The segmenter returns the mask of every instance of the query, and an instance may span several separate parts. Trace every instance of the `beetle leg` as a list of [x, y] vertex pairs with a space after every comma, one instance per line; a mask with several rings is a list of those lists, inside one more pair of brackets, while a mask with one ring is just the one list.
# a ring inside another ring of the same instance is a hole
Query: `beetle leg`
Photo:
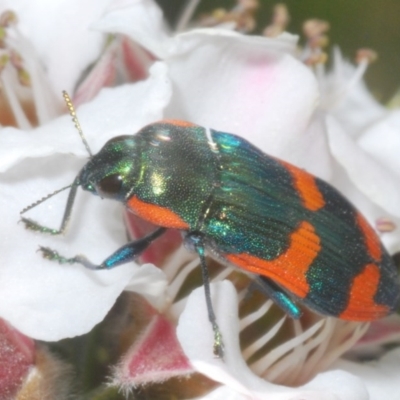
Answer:
[[[21, 221], [25, 224], [26, 229], [36, 231], [53, 235], [57, 235], [62, 234], [66, 231], [70, 218], [76, 195], [79, 184], [77, 177], [71, 186], [64, 213], [59, 229], [50, 228], [42, 225], [28, 218], [21, 217]], [[50, 197], [54, 195], [69, 187], [67, 187], [55, 192], [28, 207], [21, 211], [21, 215], [27, 211], [35, 207]]]
[[51, 249], [44, 247], [40, 247], [39, 249], [42, 253], [44, 258], [64, 264], [73, 264], [78, 263], [89, 269], [93, 270], [110, 269], [133, 260], [141, 254], [151, 243], [165, 232], [166, 228], [161, 227], [144, 237], [135, 241], [128, 243], [120, 248], [107, 258], [99, 265], [94, 264], [88, 260], [84, 255], [80, 255], [70, 258], [66, 258], [62, 256], [57, 252]]
[[257, 282], [263, 292], [264, 292], [284, 311], [291, 317], [295, 319], [299, 319], [303, 313], [300, 309], [290, 297], [276, 284], [271, 280], [263, 276], [258, 276]]
[[199, 256], [201, 265], [203, 282], [208, 315], [208, 318], [212, 326], [213, 331], [214, 335], [214, 340], [213, 351], [215, 356], [222, 359], [224, 354], [224, 347], [221, 333], [217, 323], [215, 314], [213, 308], [211, 299], [210, 286], [210, 282], [206, 260], [205, 255], [205, 249], [202, 235], [195, 233], [190, 233], [186, 236], [186, 240], [191, 244], [193, 244], [195, 250]]

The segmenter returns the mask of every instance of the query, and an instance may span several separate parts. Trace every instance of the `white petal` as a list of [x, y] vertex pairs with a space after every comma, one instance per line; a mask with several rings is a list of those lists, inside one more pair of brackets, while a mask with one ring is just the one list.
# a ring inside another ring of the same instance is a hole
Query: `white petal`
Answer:
[[[340, 49], [336, 47], [333, 53], [333, 60], [334, 60], [332, 72], [326, 78], [324, 91], [323, 107], [329, 109], [351, 136], [357, 136], [367, 127], [372, 123], [380, 118], [385, 112], [384, 107], [377, 102], [368, 90], [362, 78], [354, 81], [357, 69], [347, 61], [343, 59]], [[339, 100], [339, 104], [335, 105], [335, 101]]]
[[388, 113], [378, 121], [367, 129], [357, 141], [361, 148], [364, 150], [388, 169], [395, 173], [400, 177], [400, 159], [399, 155], [400, 143], [400, 111], [395, 111]]
[[[49, 193], [72, 182], [84, 163], [69, 153], [78, 148], [77, 154], [81, 156], [85, 152], [78, 135], [70, 131], [61, 137], [57, 135], [63, 128], [69, 118], [64, 117], [46, 126], [30, 132], [14, 132], [3, 130], [0, 137], [4, 145], [0, 146], [0, 159], [7, 157], [2, 169], [8, 171], [0, 176], [0, 216], [2, 223], [2, 239], [0, 243], [1, 264], [0, 269], [0, 314], [22, 332], [34, 338], [45, 340], [55, 340], [84, 333], [102, 320], [120, 293], [136, 272], [132, 265], [123, 266], [111, 271], [91, 272], [80, 266], [61, 266], [43, 259], [36, 251], [39, 245], [48, 246], [69, 257], [83, 252], [93, 262], [99, 263], [126, 242], [126, 233], [122, 222], [121, 205], [115, 202], [103, 201], [79, 190], [70, 225], [70, 229], [64, 237], [50, 237], [25, 230], [22, 224], [18, 224], [20, 210]], [[160, 117], [170, 92], [164, 64], [157, 64], [153, 78], [139, 84], [107, 90], [93, 103], [82, 107], [82, 125], [88, 128], [88, 140], [96, 152], [104, 140], [116, 134], [133, 133], [140, 127]], [[66, 194], [53, 197], [26, 215], [47, 226], [57, 228], [61, 220], [65, 204]], [[28, 158], [31, 152], [35, 158]], [[56, 122], [61, 120], [61, 128]]]
[[[111, 271], [94, 272], [86, 270], [82, 266], [60, 265], [44, 260], [37, 251], [40, 244], [58, 250], [61, 254], [72, 257], [78, 253], [84, 253], [94, 262], [100, 262], [125, 242], [125, 233], [122, 222], [121, 205], [111, 202], [102, 202], [93, 196], [79, 192], [68, 232], [64, 237], [50, 237], [25, 230], [23, 224], [19, 223], [19, 212], [24, 206], [72, 180], [81, 163], [77, 160], [67, 156], [55, 156], [44, 159], [28, 160], [11, 169], [7, 175], [1, 177], [1, 185], [0, 210], [3, 230], [0, 246], [2, 262], [0, 266], [0, 315], [22, 332], [31, 337], [44, 340], [57, 340], [87, 332], [97, 323], [101, 321], [137, 268], [130, 264]], [[30, 213], [37, 220], [46, 225], [57, 228], [62, 216], [65, 200], [64, 196], [59, 195], [45, 203]]]
[[221, 386], [211, 392], [200, 398], [197, 399], [200, 400], [218, 400], [222, 399], [227, 400], [249, 400], [249, 397], [238, 392], [227, 386]]
[[224, 361], [215, 357], [212, 351], [213, 345], [213, 337], [211, 325], [208, 321], [203, 288], [199, 288], [192, 292], [188, 299], [185, 309], [181, 315], [177, 329], [177, 335], [185, 353], [196, 370], [217, 381], [226, 384], [238, 392], [247, 395], [251, 394], [251, 388], [261, 389], [267, 383], [253, 374], [248, 368], [243, 359], [240, 352], [238, 338], [239, 330], [237, 312], [237, 296], [233, 285], [227, 281], [212, 284], [212, 301], [218, 324], [222, 332], [225, 349]]
[[11, 9], [16, 12], [19, 20], [18, 26], [21, 31], [33, 44], [37, 53], [44, 64], [55, 93], [60, 93], [63, 89], [71, 91], [85, 68], [98, 57], [104, 43], [105, 38], [101, 33], [89, 30], [91, 23], [99, 18], [110, 0], [60, 0], [56, 1], [48, 0], [0, 0], [0, 10]]
[[212, 284], [212, 301], [225, 346], [225, 355], [224, 360], [215, 358], [212, 351], [213, 345], [213, 336], [211, 326], [208, 321], [203, 288], [196, 289], [189, 297], [186, 307], [179, 320], [177, 335], [184, 351], [197, 371], [229, 387], [230, 391], [223, 391], [229, 393], [233, 391], [238, 393], [238, 396], [232, 395], [232, 399], [250, 398], [255, 399], [261, 399], [298, 400], [302, 399], [313, 400], [335, 399], [346, 400], [367, 400], [365, 388], [360, 380], [347, 373], [334, 371], [319, 375], [306, 385], [296, 389], [273, 384], [258, 377], [248, 368], [242, 357], [239, 346], [239, 325], [237, 313], [237, 296], [233, 285], [227, 281]]
[[373, 202], [381, 207], [389, 213], [395, 216], [400, 217], [400, 182], [398, 175], [385, 167], [362, 150], [349, 135], [347, 135], [337, 121], [332, 117], [328, 116], [326, 121], [327, 125], [327, 131], [332, 154], [336, 159], [345, 169], [355, 186]]
[[355, 205], [358, 210], [364, 215], [373, 227], [376, 227], [376, 221], [380, 218], [384, 217], [389, 219], [396, 225], [396, 229], [392, 232], [383, 233], [380, 238], [391, 255], [392, 254], [400, 250], [400, 218], [396, 218], [374, 202], [372, 202], [370, 198], [356, 186], [344, 169], [340, 168], [335, 168], [333, 177], [330, 183], [340, 191], [351, 203]]
[[166, 300], [166, 291], [168, 284], [167, 277], [163, 271], [152, 264], [143, 264], [125, 288], [125, 290], [134, 292], [143, 295], [149, 302], [152, 306], [161, 312]]
[[[312, 127], [305, 132], [310, 116], [315, 108], [318, 96], [316, 81], [310, 71], [292, 56], [296, 50], [297, 37], [290, 35], [283, 35], [274, 39], [243, 35], [223, 29], [198, 29], [187, 33], [176, 35], [172, 40], [165, 39], [159, 16], [152, 19], [158, 33], [149, 33], [149, 28], [144, 26], [138, 10], [144, 5], [139, 0], [137, 10], [128, 7], [132, 15], [129, 19], [113, 13], [107, 14], [97, 27], [107, 31], [123, 33], [135, 40], [160, 57], [164, 57], [169, 66], [174, 86], [174, 95], [166, 113], [168, 117], [189, 120], [210, 127], [242, 135], [267, 152], [293, 162], [324, 178], [328, 178], [331, 174], [329, 160], [326, 156], [326, 140], [319, 130]], [[132, 18], [140, 18], [137, 24], [132, 24]], [[159, 42], [157, 51], [153, 42]]]
[[[290, 47], [285, 42], [268, 38], [240, 35], [235, 32], [211, 30], [198, 30], [175, 37], [174, 55], [167, 59], [174, 88], [174, 94], [171, 102], [167, 109], [167, 117], [185, 119], [211, 128], [241, 135], [269, 154], [280, 157], [297, 164], [312, 157], [308, 151], [304, 158], [304, 149], [308, 149], [308, 144], [317, 148], [324, 146], [320, 131], [311, 130], [304, 134], [311, 116], [317, 104], [318, 92], [316, 81], [311, 72], [290, 54]], [[310, 165], [314, 172], [320, 170], [319, 165]]]
[[331, 181], [333, 174], [333, 162], [326, 133], [325, 114], [317, 110], [310, 120], [305, 132], [299, 137], [299, 141], [296, 159], [291, 160], [293, 163], [318, 177], [327, 181]]
[[396, 348], [388, 353], [379, 360], [365, 363], [357, 363], [341, 360], [336, 363], [337, 367], [347, 371], [362, 379], [366, 386], [369, 394], [369, 400], [379, 400], [383, 399], [400, 400], [400, 386], [399, 382], [400, 368], [400, 349]]
[[98, 21], [92, 25], [93, 28], [103, 32], [112, 33], [117, 33], [126, 35], [144, 47], [157, 57], [162, 59], [167, 56], [170, 38], [167, 33], [167, 29], [164, 23], [162, 12], [157, 3], [152, 0], [126, 0], [124, 1], [114, 1], [106, 14]]
[[[132, 134], [145, 125], [162, 118], [163, 110], [171, 97], [171, 88], [167, 73], [166, 66], [160, 62], [153, 65], [151, 69], [151, 76], [146, 80], [135, 84], [120, 86], [116, 88], [104, 88], [92, 102], [83, 105], [77, 110], [77, 114], [89, 145], [94, 153], [101, 149], [107, 140], [117, 135]], [[79, 136], [75, 129], [70, 116], [66, 115], [32, 131], [25, 132], [10, 128], [2, 129], [0, 137], [0, 172], [3, 172], [20, 161], [27, 157], [42, 157], [60, 153], [71, 154], [82, 157], [87, 157], [86, 151], [80, 140]]]
[[[348, 372], [339, 369], [337, 370], [332, 370], [318, 374], [314, 379], [307, 384], [299, 388], [300, 389], [306, 391], [307, 389], [314, 391], [316, 400], [319, 398], [324, 399], [334, 398], [339, 400], [370, 400], [368, 394], [365, 383], [359, 378]], [[299, 395], [298, 397], [294, 397], [293, 399], [300, 400], [304, 398]], [[317, 397], [319, 392], [321, 397]]]

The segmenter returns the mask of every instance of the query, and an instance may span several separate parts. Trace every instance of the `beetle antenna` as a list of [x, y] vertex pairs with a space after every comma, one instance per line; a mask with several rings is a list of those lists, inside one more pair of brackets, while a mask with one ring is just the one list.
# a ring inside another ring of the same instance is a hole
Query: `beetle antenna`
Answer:
[[74, 181], [73, 183], [67, 186], [57, 190], [51, 193], [39, 200], [26, 207], [22, 210], [20, 211], [20, 215], [24, 214], [25, 213], [31, 209], [37, 206], [55, 195], [63, 191], [72, 187], [73, 186], [78, 186], [78, 184]]
[[72, 101], [70, 97], [66, 91], [63, 91], [62, 93], [66, 104], [70, 114], [72, 118], [72, 120], [77, 130], [88, 153], [91, 159], [93, 156], [82, 130], [78, 119], [76, 115], [75, 109], [73, 105]]

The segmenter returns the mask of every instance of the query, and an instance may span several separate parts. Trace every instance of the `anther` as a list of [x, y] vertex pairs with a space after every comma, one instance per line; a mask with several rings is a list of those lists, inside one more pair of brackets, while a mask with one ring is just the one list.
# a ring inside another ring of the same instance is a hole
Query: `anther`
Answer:
[[0, 56], [0, 73], [2, 69], [6, 66], [9, 61], [9, 56], [6, 54], [4, 54]]
[[376, 229], [381, 233], [389, 233], [394, 231], [397, 227], [395, 223], [390, 219], [386, 217], [379, 217], [375, 222]]
[[312, 39], [318, 36], [324, 35], [325, 33], [329, 31], [330, 27], [330, 24], [326, 21], [318, 19], [311, 19], [304, 22], [303, 27], [303, 32], [307, 39]]
[[272, 20], [271, 24], [264, 29], [263, 35], [269, 37], [275, 37], [279, 35], [285, 31], [290, 21], [290, 16], [286, 5], [279, 3], [274, 6]]
[[355, 59], [356, 63], [358, 64], [362, 62], [366, 62], [370, 64], [376, 61], [378, 57], [378, 54], [374, 50], [366, 48], [362, 48], [358, 50], [357, 51]]
[[18, 19], [16, 15], [13, 11], [9, 10], [8, 10], [0, 14], [0, 26], [6, 28], [12, 25], [16, 25], [18, 21]]
[[314, 66], [320, 64], [324, 64], [327, 62], [328, 58], [328, 57], [327, 53], [323, 52], [318, 53], [310, 55], [305, 61], [304, 61], [306, 65], [310, 66]]

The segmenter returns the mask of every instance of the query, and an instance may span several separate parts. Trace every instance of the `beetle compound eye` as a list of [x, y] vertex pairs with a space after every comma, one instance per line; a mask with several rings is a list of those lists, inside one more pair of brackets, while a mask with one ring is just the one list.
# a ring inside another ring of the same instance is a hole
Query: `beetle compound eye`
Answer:
[[115, 174], [107, 176], [100, 181], [99, 182], [96, 187], [97, 193], [102, 197], [113, 197], [120, 192], [122, 185], [122, 176], [118, 174]]

